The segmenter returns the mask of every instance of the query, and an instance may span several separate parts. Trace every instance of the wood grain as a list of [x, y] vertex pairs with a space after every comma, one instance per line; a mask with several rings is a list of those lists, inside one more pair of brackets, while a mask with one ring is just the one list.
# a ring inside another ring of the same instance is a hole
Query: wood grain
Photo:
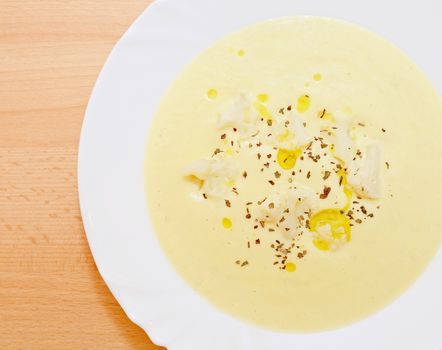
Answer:
[[92, 87], [107, 56], [115, 43], [133, 21], [149, 4], [152, 0], [71, 0], [33, 0], [0, 0], [0, 349], [159, 349], [150, 342], [144, 332], [129, 321], [97, 272], [84, 233], [78, 205], [76, 171], [78, 143], [83, 116]]

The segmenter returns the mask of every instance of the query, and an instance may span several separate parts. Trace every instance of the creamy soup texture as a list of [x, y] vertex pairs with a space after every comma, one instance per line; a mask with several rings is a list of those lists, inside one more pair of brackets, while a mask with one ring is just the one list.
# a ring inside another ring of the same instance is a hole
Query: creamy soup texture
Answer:
[[259, 23], [228, 36], [206, 50], [185, 68], [164, 97], [157, 111], [149, 134], [146, 161], [146, 184], [150, 215], [160, 243], [177, 270], [192, 287], [211, 302], [230, 314], [270, 329], [309, 332], [339, 327], [366, 317], [392, 301], [414, 282], [440, 247], [442, 239], [437, 210], [441, 202], [442, 144], [440, 137], [442, 122], [442, 101], [420, 70], [395, 47], [379, 37], [356, 26], [330, 19], [293, 17]]

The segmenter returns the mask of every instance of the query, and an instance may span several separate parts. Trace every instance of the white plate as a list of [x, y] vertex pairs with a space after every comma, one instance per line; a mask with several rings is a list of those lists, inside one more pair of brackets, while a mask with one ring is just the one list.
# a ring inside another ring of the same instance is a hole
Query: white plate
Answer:
[[143, 186], [143, 162], [147, 131], [156, 106], [160, 98], [182, 68], [198, 53], [219, 38], [248, 24], [270, 18], [292, 15], [318, 15], [344, 19], [364, 26], [384, 36], [408, 53], [426, 72], [438, 88], [442, 91], [442, 49], [438, 38], [442, 32], [441, 9], [438, 1], [367, 1], [337, 0], [333, 1], [303, 0], [222, 0], [159, 0], [152, 5], [134, 24], [114, 48], [97, 82], [88, 107], [82, 131], [79, 160], [79, 188], [83, 218], [88, 240], [101, 275], [131, 320], [146, 330], [155, 343], [167, 346], [169, 350], [226, 349], [230, 350], [311, 349], [403, 349], [442, 350], [442, 286], [441, 282], [442, 256], [441, 251], [426, 272], [413, 287], [387, 308], [360, 322], [338, 330], [304, 335], [276, 333], [255, 327], [232, 318], [212, 306], [192, 290], [177, 274], [161, 251], [148, 219]]

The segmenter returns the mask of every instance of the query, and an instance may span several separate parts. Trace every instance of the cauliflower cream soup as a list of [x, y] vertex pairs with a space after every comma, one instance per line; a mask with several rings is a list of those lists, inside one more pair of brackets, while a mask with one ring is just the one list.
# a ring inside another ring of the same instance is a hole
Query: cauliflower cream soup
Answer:
[[332, 19], [293, 17], [262, 22], [225, 37], [203, 52], [185, 68], [164, 97], [157, 111], [149, 134], [145, 165], [146, 185], [150, 216], [162, 247], [178, 272], [197, 292], [229, 314], [267, 328], [286, 331], [310, 332], [339, 327], [364, 318], [390, 303], [413, 283], [439, 249], [442, 239], [438, 211], [442, 198], [441, 178], [442, 168], [442, 101], [422, 72], [399, 50], [381, 38], [359, 27]]

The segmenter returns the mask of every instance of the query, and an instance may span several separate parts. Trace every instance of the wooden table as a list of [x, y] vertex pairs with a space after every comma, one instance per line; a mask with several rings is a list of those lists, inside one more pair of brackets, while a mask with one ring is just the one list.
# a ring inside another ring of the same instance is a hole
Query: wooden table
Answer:
[[0, 0], [0, 349], [159, 349], [150, 342], [144, 332], [129, 321], [107, 288], [97, 271], [85, 237], [78, 204], [76, 171], [78, 142], [85, 108], [95, 81], [112, 47], [133, 21], [152, 0]]

